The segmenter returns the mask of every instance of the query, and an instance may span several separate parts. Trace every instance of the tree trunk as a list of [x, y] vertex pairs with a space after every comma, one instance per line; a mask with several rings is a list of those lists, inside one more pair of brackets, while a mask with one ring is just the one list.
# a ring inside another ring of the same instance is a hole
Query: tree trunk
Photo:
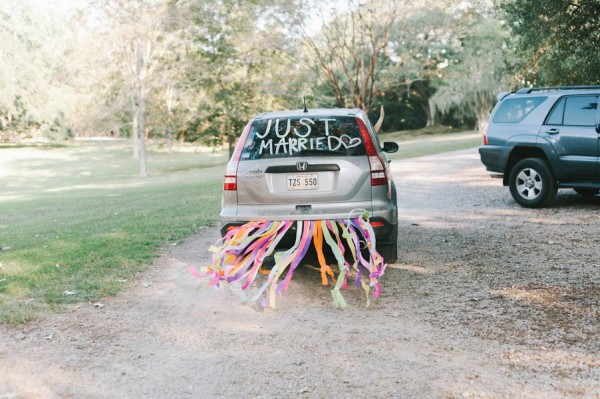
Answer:
[[421, 107], [426, 115], [427, 122], [426, 123], [426, 127], [429, 127], [433, 126], [433, 113], [431, 109], [429, 98], [425, 98], [421, 97], [419, 102], [421, 106]]
[[138, 117], [138, 121], [140, 160], [139, 176], [144, 178], [147, 177], [146, 162], [146, 148], [145, 119], [145, 97], [146, 93], [145, 80], [145, 65], [144, 54], [141, 41], [137, 39], [136, 44], [136, 71], [137, 77]]
[[431, 103], [431, 92], [430, 83], [428, 79], [422, 79], [409, 83], [408, 88], [408, 92], [410, 95], [411, 91], [417, 95], [419, 100], [419, 103], [425, 114], [427, 119], [426, 123], [426, 127], [430, 127], [434, 125], [434, 120], [435, 112], [434, 108]]
[[170, 155], [173, 151], [173, 122], [174, 118], [173, 114], [174, 92], [174, 86], [170, 83], [167, 85], [166, 96], [167, 116], [168, 120], [166, 124], [166, 129], [168, 145], [168, 152]]
[[168, 132], [168, 153], [171, 154], [173, 153], [173, 137], [172, 128], [170, 127], [168, 127], [169, 131]]
[[435, 122], [436, 110], [430, 98], [429, 97], [428, 102], [428, 111], [430, 111], [426, 113], [427, 117], [427, 122], [426, 127], [430, 127], [435, 126]]
[[488, 108], [484, 110], [480, 110], [477, 114], [477, 124], [476, 129], [479, 133], [483, 135], [486, 126], [490, 115], [491, 113]]
[[145, 122], [145, 99], [143, 94], [141, 94], [139, 104], [139, 124], [140, 138], [139, 136], [140, 158], [139, 156], [140, 163], [139, 176], [144, 178], [147, 177], [146, 162], [146, 145]]
[[231, 158], [233, 154], [235, 147], [235, 145], [234, 147], [236, 137], [232, 134], [228, 133], [227, 138], [228, 136], [228, 142], [229, 158]]
[[132, 131], [131, 136], [132, 134], [133, 154], [133, 159], [139, 159], [139, 141], [138, 143], [139, 135], [139, 109], [136, 103], [138, 101], [134, 101], [132, 112]]

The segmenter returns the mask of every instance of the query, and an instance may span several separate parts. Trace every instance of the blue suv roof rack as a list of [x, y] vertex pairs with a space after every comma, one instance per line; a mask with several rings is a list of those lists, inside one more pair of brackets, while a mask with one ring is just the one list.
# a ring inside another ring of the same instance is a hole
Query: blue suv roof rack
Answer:
[[600, 89], [600, 86], [553, 86], [549, 87], [538, 87], [522, 88], [517, 91], [516, 94], [527, 94], [533, 92], [542, 91], [565, 90], [587, 90]]

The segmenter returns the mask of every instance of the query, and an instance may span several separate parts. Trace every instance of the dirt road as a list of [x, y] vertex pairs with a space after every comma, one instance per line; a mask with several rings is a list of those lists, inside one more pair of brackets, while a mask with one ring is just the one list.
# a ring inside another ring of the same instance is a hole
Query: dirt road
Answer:
[[351, 288], [343, 294], [350, 305], [344, 311], [333, 307], [329, 287], [321, 287], [318, 273], [309, 267], [299, 270], [275, 310], [260, 310], [241, 303], [237, 294], [226, 290], [198, 290], [198, 282], [188, 275], [187, 264], [209, 264], [208, 246], [219, 236], [215, 227], [168, 249], [134, 285], [122, 294], [18, 327], [0, 326], [0, 398], [495, 398], [600, 398], [600, 206], [565, 190], [551, 209], [530, 210], [517, 207], [499, 181], [488, 178], [475, 149], [397, 162], [392, 166], [399, 190], [400, 216], [399, 263], [390, 265], [382, 279], [382, 297], [366, 309], [362, 290]]

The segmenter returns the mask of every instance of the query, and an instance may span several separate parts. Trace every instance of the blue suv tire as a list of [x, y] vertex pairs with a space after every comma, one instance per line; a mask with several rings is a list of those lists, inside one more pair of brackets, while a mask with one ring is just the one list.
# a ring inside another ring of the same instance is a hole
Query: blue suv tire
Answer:
[[556, 180], [547, 162], [539, 158], [527, 158], [518, 162], [511, 170], [509, 177], [509, 186], [511, 194], [515, 201], [524, 207], [533, 208], [543, 207], [551, 203], [555, 199], [557, 191]]

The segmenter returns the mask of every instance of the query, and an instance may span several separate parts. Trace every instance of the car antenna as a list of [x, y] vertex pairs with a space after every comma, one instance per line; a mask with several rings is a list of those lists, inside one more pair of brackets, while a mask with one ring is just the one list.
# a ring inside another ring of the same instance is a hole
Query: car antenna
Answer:
[[306, 96], [303, 97], [304, 105], [304, 111], [302, 112], [307, 113], [308, 113], [308, 110], [306, 104]]

